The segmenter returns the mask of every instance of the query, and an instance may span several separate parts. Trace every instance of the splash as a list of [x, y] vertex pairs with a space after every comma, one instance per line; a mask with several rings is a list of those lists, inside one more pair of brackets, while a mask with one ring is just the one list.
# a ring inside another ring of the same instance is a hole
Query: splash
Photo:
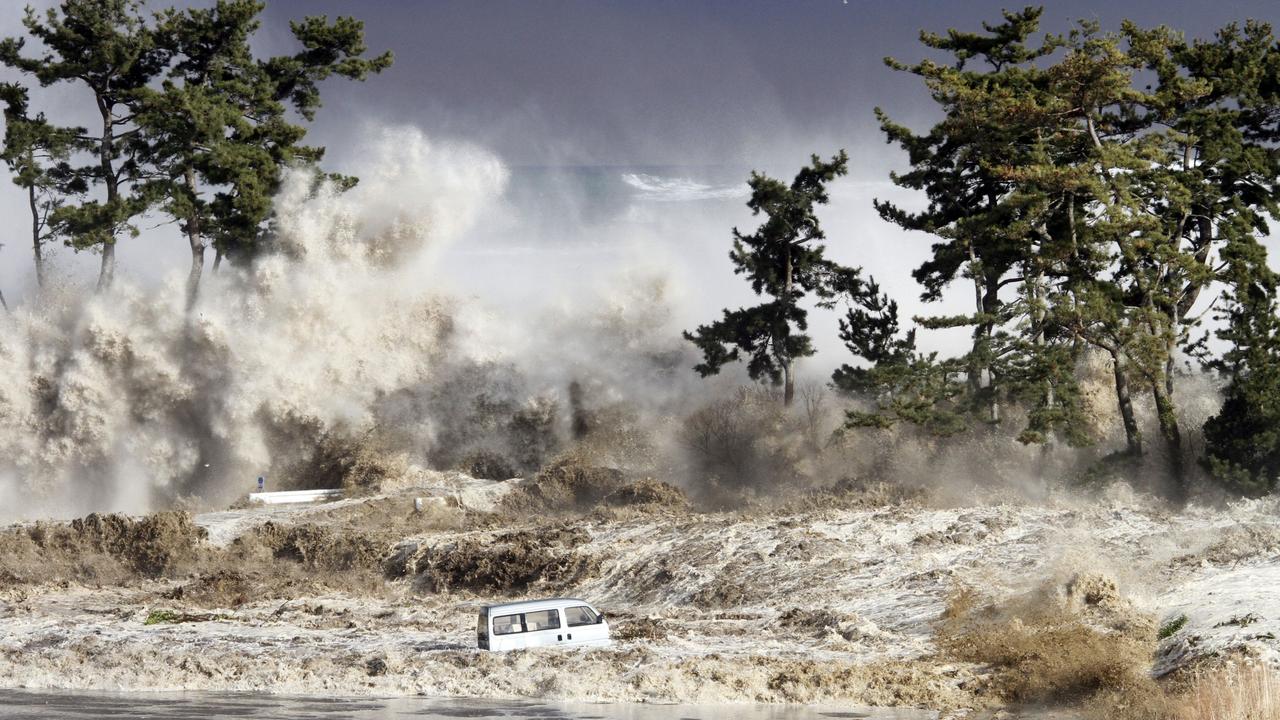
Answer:
[[[325, 433], [374, 427], [387, 399], [406, 393], [419, 396], [449, 373], [444, 364], [464, 362], [468, 347], [456, 302], [439, 291], [434, 268], [441, 250], [460, 239], [503, 189], [508, 172], [498, 158], [473, 146], [434, 142], [412, 128], [379, 131], [360, 155], [360, 186], [342, 195], [330, 187], [315, 188], [305, 172], [290, 175], [277, 199], [278, 235], [272, 250], [249, 265], [209, 276], [192, 314], [183, 313], [179, 279], [152, 288], [123, 282], [106, 295], [88, 297], [80, 291], [54, 291], [0, 322], [0, 520], [43, 515], [74, 515], [92, 510], [140, 512], [186, 497], [225, 499], [248, 489], [257, 476], [280, 471], [300, 461]], [[439, 416], [397, 417], [397, 431], [427, 441], [439, 435]]]

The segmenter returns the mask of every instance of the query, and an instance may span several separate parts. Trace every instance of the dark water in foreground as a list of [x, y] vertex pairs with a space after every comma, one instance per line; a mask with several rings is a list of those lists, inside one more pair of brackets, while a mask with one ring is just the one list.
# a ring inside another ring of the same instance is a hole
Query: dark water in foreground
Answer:
[[0, 690], [0, 718], [7, 720], [47, 720], [53, 718], [228, 719], [285, 720], [354, 718], [361, 720], [389, 720], [395, 718], [413, 718], [417, 720], [448, 720], [500, 718], [514, 720], [923, 720], [935, 717], [935, 713], [857, 708], [756, 705], [715, 706], [559, 703], [524, 701], [488, 701], [461, 699], [407, 698], [388, 699], [299, 697], [230, 693], [102, 693]]

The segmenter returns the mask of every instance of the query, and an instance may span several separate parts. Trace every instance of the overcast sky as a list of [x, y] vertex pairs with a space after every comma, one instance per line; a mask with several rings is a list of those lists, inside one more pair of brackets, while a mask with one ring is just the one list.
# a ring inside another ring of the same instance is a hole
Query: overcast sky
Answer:
[[[878, 104], [904, 120], [929, 117], [928, 99], [917, 81], [882, 65], [886, 54], [911, 60], [920, 57], [919, 30], [977, 29], [982, 20], [998, 19], [1001, 8], [1022, 6], [998, 2], [823, 0], [785, 2], [781, 0], [481, 1], [310, 0], [268, 3], [267, 24], [282, 41], [288, 19], [301, 13], [354, 14], [366, 21], [371, 48], [395, 50], [397, 64], [381, 77], [334, 94], [315, 131], [338, 152], [351, 123], [367, 118], [421, 125], [437, 133], [467, 136], [492, 148], [513, 164], [731, 164], [769, 162], [774, 156], [850, 145], [881, 153], [871, 110]], [[1194, 35], [1207, 35], [1223, 24], [1248, 18], [1280, 21], [1280, 1], [1136, 0], [1047, 3], [1043, 29], [1060, 33], [1079, 17], [1096, 19], [1110, 29], [1127, 17], [1145, 25], [1166, 24]]]

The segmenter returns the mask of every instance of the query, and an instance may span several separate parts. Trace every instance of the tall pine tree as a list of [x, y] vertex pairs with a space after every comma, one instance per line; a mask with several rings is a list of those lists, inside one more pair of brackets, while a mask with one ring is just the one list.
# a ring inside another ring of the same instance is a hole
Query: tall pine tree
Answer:
[[1234, 244], [1222, 253], [1227, 265], [1222, 278], [1232, 287], [1226, 308], [1221, 314], [1226, 326], [1217, 332], [1218, 337], [1230, 345], [1224, 355], [1209, 363], [1228, 379], [1222, 408], [1204, 424], [1205, 451], [1202, 461], [1213, 477], [1234, 491], [1255, 496], [1274, 491], [1280, 483], [1280, 310], [1276, 299], [1277, 277], [1266, 265], [1266, 252], [1262, 244]]
[[790, 406], [795, 396], [795, 361], [815, 354], [807, 329], [807, 310], [801, 303], [810, 293], [821, 300], [832, 298], [834, 280], [841, 268], [825, 257], [824, 234], [815, 211], [817, 206], [828, 202], [827, 183], [847, 173], [848, 156], [843, 150], [826, 162], [815, 154], [809, 166], [802, 168], [790, 184], [753, 171], [748, 183], [753, 193], [747, 204], [755, 216], [763, 213], [767, 218], [755, 232], [746, 235], [734, 228], [734, 246], [730, 254], [735, 274], [745, 275], [756, 295], [767, 296], [769, 300], [753, 307], [723, 311], [722, 319], [683, 334], [702, 351], [703, 361], [694, 368], [702, 377], [718, 373], [724, 365], [746, 356], [749, 376], [783, 386], [784, 405]]
[[14, 183], [24, 189], [30, 214], [31, 243], [37, 286], [43, 288], [46, 281], [45, 255], [47, 242], [53, 237], [49, 223], [51, 216], [70, 198], [85, 192], [86, 184], [70, 165], [69, 159], [84, 131], [80, 128], [60, 128], [49, 123], [42, 114], [30, 115], [27, 89], [15, 83], [0, 84], [0, 102], [4, 103], [5, 133], [1, 156], [12, 173]]
[[[883, 119], [886, 133], [908, 151], [913, 169], [894, 178], [900, 185], [924, 191], [931, 203], [925, 211], [910, 214], [888, 204], [877, 205], [886, 220], [942, 238], [916, 274], [929, 301], [960, 276], [975, 284], [975, 315], [925, 319], [925, 327], [973, 326], [975, 343], [964, 359], [974, 406], [986, 409], [1003, 396], [1027, 405], [1029, 423], [1020, 438], [1040, 442], [1056, 431], [1070, 441], [1080, 418], [1073, 375], [1083, 349], [1096, 348], [1111, 357], [1117, 406], [1130, 455], [1141, 456], [1145, 449], [1133, 394], [1149, 392], [1177, 494], [1185, 496], [1184, 447], [1175, 391], [1175, 360], [1188, 349], [1199, 308], [1208, 303], [1214, 280], [1237, 281], [1216, 271], [1215, 253], [1256, 242], [1275, 206], [1277, 168], [1274, 38], [1258, 23], [1224, 29], [1214, 40], [1190, 43], [1168, 29], [1143, 30], [1127, 22], [1119, 33], [1103, 33], [1096, 23], [1082, 22], [1071, 33], [1030, 46], [1026, 41], [1037, 30], [1040, 10], [1027, 9], [985, 26], [985, 33], [923, 34], [925, 45], [952, 53], [954, 63], [892, 64], [921, 76], [945, 117], [923, 136]], [[953, 407], [960, 396], [948, 389], [939, 396]]]
[[134, 123], [138, 91], [156, 79], [164, 64], [163, 54], [158, 51], [138, 0], [65, 0], [42, 17], [29, 7], [23, 21], [28, 33], [42, 44], [41, 55], [24, 55], [25, 38], [9, 38], [0, 43], [0, 62], [35, 77], [44, 86], [62, 83], [80, 84], [89, 90], [101, 122], [100, 135], [81, 138], [92, 145], [93, 163], [75, 169], [78, 178], [101, 193], [97, 198], [59, 208], [50, 219], [55, 229], [77, 248], [98, 250], [101, 254], [98, 289], [108, 289], [114, 277], [116, 243], [125, 235], [137, 235], [131, 220], [146, 210], [150, 202], [142, 191], [144, 170], [136, 160], [137, 127]]
[[156, 42], [173, 63], [160, 90], [141, 90], [139, 120], [146, 146], [145, 159], [156, 173], [152, 185], [164, 203], [165, 210], [179, 222], [192, 252], [187, 288], [187, 307], [194, 305], [210, 241], [217, 247], [219, 258], [227, 248], [247, 248], [256, 243], [271, 209], [271, 198], [279, 185], [282, 169], [296, 162], [318, 162], [324, 150], [300, 145], [306, 130], [286, 118], [290, 106], [309, 121], [320, 104], [318, 81], [333, 75], [360, 80], [391, 65], [390, 53], [365, 59], [362, 22], [342, 17], [332, 24], [320, 17], [293, 24], [294, 35], [304, 49], [295, 55], [257, 60], [249, 43], [265, 5], [257, 0], [220, 0], [208, 9], [167, 10], [158, 16]]

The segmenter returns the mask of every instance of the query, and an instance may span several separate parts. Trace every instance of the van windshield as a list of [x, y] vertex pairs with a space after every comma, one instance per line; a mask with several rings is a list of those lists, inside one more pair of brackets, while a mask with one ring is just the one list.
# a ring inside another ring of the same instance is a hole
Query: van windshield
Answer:
[[597, 624], [599, 621], [599, 617], [591, 608], [584, 606], [575, 606], [564, 609], [565, 615], [568, 626], [572, 627]]

